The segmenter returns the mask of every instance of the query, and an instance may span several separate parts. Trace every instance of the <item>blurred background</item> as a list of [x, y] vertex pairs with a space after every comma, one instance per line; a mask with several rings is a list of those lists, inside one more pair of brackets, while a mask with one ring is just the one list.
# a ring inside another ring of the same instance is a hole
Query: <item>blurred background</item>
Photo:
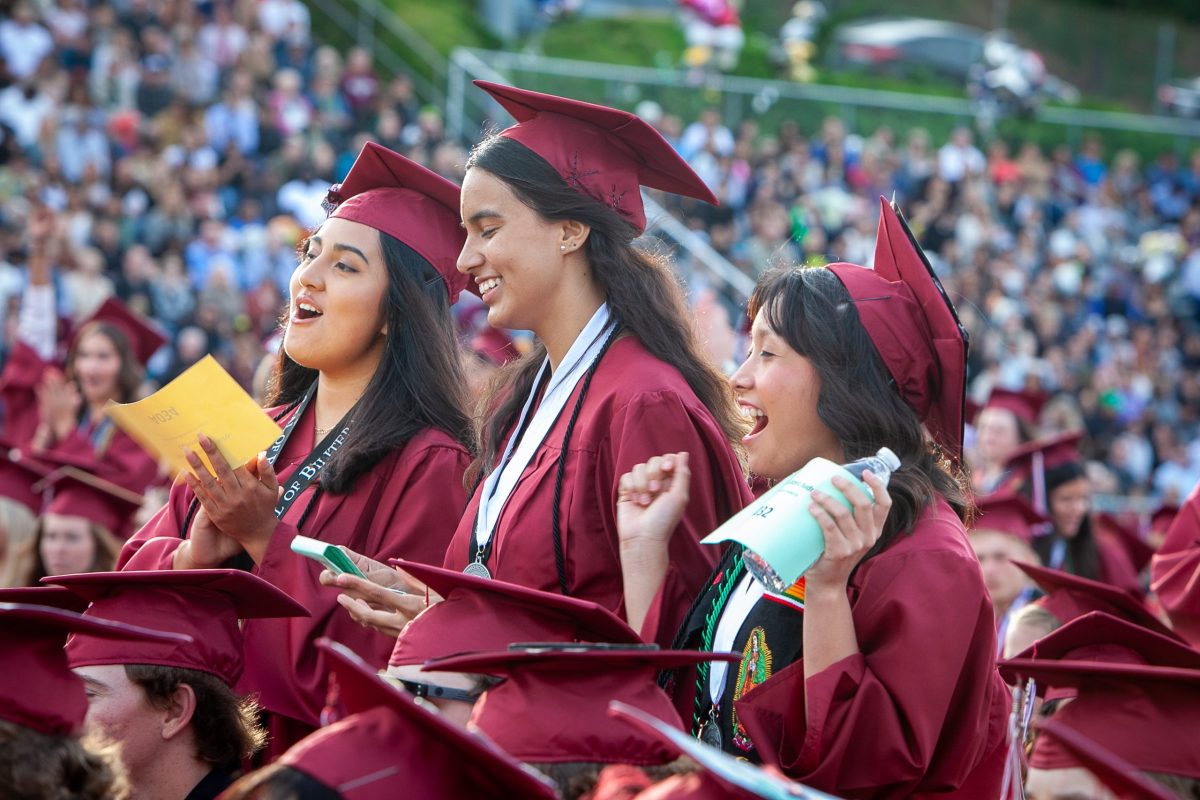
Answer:
[[[1185, 495], [1200, 479], [1200, 5], [1192, 0], [910, 0], [901, 4], [870, 0], [242, 0], [9, 0], [0, 21], [0, 358], [12, 348], [25, 284], [31, 214], [49, 213], [59, 315], [77, 323], [114, 295], [158, 322], [171, 338], [149, 364], [147, 392], [211, 352], [247, 387], [261, 394], [263, 361], [271, 358], [298, 241], [325, 218], [320, 202], [368, 139], [397, 150], [458, 181], [471, 141], [508, 119], [469, 83], [480, 77], [627, 108], [653, 123], [720, 195], [717, 209], [651, 194], [647, 243], [674, 251], [715, 362], [736, 363], [743, 302], [758, 275], [779, 263], [870, 262], [880, 195], [896, 198], [953, 297], [973, 337], [969, 392], [982, 403], [994, 386], [1053, 394], [1039, 421], [1045, 432], [1086, 427], [1099, 508], [1139, 515]], [[468, 297], [456, 311], [468, 349], [486, 324]], [[471, 362], [478, 378], [494, 367], [482, 354]]]

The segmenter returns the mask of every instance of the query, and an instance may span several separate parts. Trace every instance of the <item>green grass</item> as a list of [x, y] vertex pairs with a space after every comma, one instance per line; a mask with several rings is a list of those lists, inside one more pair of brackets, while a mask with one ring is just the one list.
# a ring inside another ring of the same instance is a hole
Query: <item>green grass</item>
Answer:
[[446, 56], [456, 46], [479, 48], [497, 48], [500, 42], [485, 29], [479, 19], [477, 8], [478, 3], [474, 0], [385, 0], [386, 4], [394, 8], [398, 16], [421, 35], [434, 48]]
[[633, 19], [576, 18], [556, 23], [540, 35], [540, 49], [545, 56], [586, 60], [614, 64], [639, 66], [670, 65], [677, 63], [684, 50], [684, 37], [673, 20], [654, 17], [640, 17]]

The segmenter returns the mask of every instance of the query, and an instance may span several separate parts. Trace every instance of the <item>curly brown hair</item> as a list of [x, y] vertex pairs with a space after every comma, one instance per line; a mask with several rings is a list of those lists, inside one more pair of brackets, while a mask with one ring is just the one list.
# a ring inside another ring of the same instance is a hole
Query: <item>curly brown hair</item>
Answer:
[[0, 796], [9, 800], [119, 800], [127, 795], [127, 790], [114, 746], [85, 744], [72, 737], [43, 734], [5, 720], [0, 720]]
[[145, 691], [149, 703], [157, 709], [166, 709], [171, 704], [173, 695], [181, 684], [189, 685], [195, 694], [196, 704], [191, 723], [195, 738], [197, 758], [214, 766], [222, 766], [235, 763], [253, 756], [265, 744], [266, 732], [259, 722], [259, 706], [253, 697], [240, 698], [217, 676], [197, 670], [166, 666], [133, 664], [124, 666], [127, 677]]

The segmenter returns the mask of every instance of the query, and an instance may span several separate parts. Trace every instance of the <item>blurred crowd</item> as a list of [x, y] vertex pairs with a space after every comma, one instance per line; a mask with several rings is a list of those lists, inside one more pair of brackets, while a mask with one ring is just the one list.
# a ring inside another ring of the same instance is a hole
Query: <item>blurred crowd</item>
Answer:
[[[12, 347], [23, 286], [30, 214], [41, 207], [53, 213], [52, 252], [60, 315], [78, 322], [113, 294], [161, 323], [171, 340], [149, 363], [149, 384], [158, 386], [210, 351], [247, 387], [271, 347], [299, 240], [325, 216], [320, 203], [368, 138], [414, 158], [452, 179], [460, 179], [465, 149], [445, 136], [440, 110], [421, 106], [406, 75], [382, 75], [363, 48], [342, 52], [314, 41], [309, 12], [301, 0], [127, 0], [90, 4], [80, 0], [18, 0], [0, 26], [0, 315], [5, 353]], [[1168, 151], [1148, 163], [1131, 151], [1106, 152], [1098, 138], [1046, 152], [1031, 142], [976, 142], [966, 128], [939, 142], [922, 129], [852, 131], [838, 118], [789, 122], [768, 135], [751, 119], [731, 128], [710, 109], [693, 122], [658, 114], [652, 120], [721, 198], [720, 208], [676, 204], [675, 209], [725, 257], [753, 278], [777, 262], [869, 261], [874, 247], [877, 197], [895, 195], [951, 293], [972, 336], [970, 396], [982, 404], [993, 387], [1050, 393], [1040, 421], [1047, 432], [1085, 427], [1099, 493], [1180, 501], [1200, 477], [1200, 148], [1187, 159]], [[716, 359], [731, 364], [737, 355], [738, 298], [725, 286], [704, 294], [699, 276], [692, 289], [723, 318], [711, 333]], [[466, 326], [482, 325], [478, 314], [462, 313]]]

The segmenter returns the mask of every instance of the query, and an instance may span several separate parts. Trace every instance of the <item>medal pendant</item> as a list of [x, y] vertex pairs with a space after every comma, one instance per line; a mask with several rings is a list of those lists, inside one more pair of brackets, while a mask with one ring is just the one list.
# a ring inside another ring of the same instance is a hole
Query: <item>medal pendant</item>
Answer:
[[492, 575], [486, 566], [480, 561], [475, 561], [468, 564], [463, 571], [464, 574], [488, 580], [492, 579]]
[[708, 718], [705, 722], [700, 731], [700, 741], [718, 750], [722, 750], [722, 737], [720, 729], [719, 720], [716, 718], [715, 709], [710, 711]]

